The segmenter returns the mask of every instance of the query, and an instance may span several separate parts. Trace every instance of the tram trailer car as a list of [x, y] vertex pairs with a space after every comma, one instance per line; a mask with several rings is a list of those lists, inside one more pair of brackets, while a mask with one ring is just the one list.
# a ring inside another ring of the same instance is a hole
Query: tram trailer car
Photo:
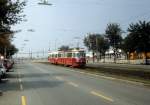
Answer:
[[62, 51], [49, 52], [48, 61], [53, 64], [64, 65], [64, 66], [79, 67], [84, 67], [86, 64], [86, 60], [85, 51], [80, 49], [81, 50], [76, 50]]

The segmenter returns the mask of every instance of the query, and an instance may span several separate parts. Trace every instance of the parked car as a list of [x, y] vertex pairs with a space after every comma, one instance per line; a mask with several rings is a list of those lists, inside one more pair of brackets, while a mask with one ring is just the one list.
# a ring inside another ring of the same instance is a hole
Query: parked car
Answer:
[[0, 81], [1, 81], [3, 74], [2, 76], [2, 72], [0, 68]]
[[4, 61], [3, 59], [2, 65], [5, 70], [6, 68], [6, 72], [9, 72], [11, 68], [12, 70], [14, 63], [14, 61], [12, 60], [5, 59]]
[[2, 61], [0, 65], [0, 70], [1, 78], [5, 76], [7, 70], [6, 69]]

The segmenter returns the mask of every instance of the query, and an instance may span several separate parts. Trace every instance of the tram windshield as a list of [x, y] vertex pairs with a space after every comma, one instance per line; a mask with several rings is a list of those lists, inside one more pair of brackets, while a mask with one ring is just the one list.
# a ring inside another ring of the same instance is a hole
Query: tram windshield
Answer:
[[83, 52], [80, 52], [76, 53], [76, 57], [81, 58], [81, 57], [85, 57], [85, 52], [81, 51]]

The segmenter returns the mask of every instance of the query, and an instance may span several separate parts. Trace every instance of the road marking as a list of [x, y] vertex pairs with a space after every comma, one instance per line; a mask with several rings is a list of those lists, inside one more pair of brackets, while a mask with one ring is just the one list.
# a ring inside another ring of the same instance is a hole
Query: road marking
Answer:
[[56, 76], [55, 78], [58, 80], [62, 81], [64, 79], [62, 77]]
[[23, 85], [21, 83], [20, 85], [20, 89], [22, 92], [23, 88]]
[[26, 102], [26, 97], [24, 96], [21, 97], [22, 105], [27, 105]]
[[[106, 79], [115, 80], [116, 78], [104, 76], [99, 76], [101, 77]], [[100, 75], [96, 75], [98, 76]]]
[[99, 93], [94, 91], [89, 92], [94, 95], [102, 98], [108, 101], [113, 102], [114, 102], [114, 100], [110, 98]]
[[74, 86], [74, 87], [78, 87], [78, 85], [72, 82], [68, 82], [68, 84]]

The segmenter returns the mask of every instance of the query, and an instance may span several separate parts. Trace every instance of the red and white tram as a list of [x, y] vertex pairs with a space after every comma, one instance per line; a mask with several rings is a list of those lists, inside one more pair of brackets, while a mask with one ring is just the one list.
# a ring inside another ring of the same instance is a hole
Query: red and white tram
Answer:
[[61, 51], [49, 52], [49, 54], [48, 59], [50, 63], [54, 64], [58, 64], [66, 66], [77, 67], [84, 67], [86, 64], [86, 60], [85, 51], [82, 49], [76, 50], [78, 49], [73, 49], [75, 50]]

